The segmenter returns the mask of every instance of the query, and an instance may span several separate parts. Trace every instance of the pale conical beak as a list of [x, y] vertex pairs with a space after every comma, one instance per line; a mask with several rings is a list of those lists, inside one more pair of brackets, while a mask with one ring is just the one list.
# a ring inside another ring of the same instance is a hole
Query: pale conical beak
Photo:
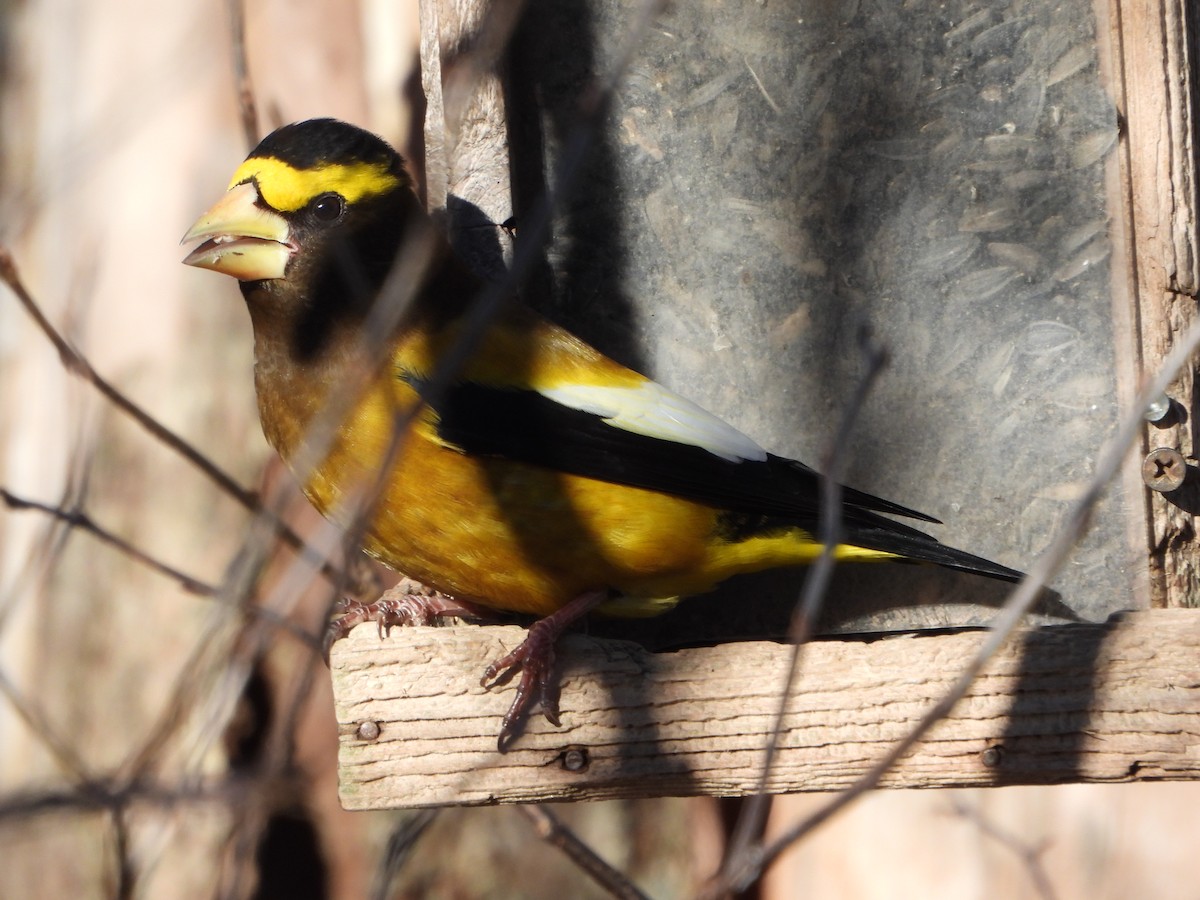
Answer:
[[296, 248], [291, 242], [288, 224], [282, 216], [257, 205], [259, 194], [253, 182], [245, 182], [230, 189], [217, 203], [201, 216], [183, 238], [181, 243], [202, 242], [183, 260], [185, 264], [214, 270], [245, 281], [283, 278], [287, 265]]

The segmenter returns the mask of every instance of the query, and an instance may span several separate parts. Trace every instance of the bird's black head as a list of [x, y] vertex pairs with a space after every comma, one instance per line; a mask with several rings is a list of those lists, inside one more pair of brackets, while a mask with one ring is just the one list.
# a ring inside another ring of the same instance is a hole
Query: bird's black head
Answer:
[[300, 359], [316, 354], [331, 331], [343, 322], [360, 322], [372, 304], [399, 248], [408, 220], [421, 213], [401, 157], [383, 140], [362, 129], [333, 119], [316, 119], [284, 126], [265, 138], [235, 172], [226, 196], [197, 222], [184, 240], [203, 240], [185, 262], [227, 273], [239, 279], [253, 314], [285, 320], [292, 333], [289, 338]]

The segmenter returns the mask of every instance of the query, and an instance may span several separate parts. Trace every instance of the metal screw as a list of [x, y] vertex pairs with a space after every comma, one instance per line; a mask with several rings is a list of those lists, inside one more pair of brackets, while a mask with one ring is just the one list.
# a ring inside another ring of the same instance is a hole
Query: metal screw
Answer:
[[586, 749], [577, 747], [568, 747], [561, 755], [561, 764], [564, 769], [571, 772], [580, 772], [586, 769], [589, 763], [588, 753]]
[[379, 724], [374, 721], [367, 720], [358, 724], [356, 735], [359, 740], [368, 741], [374, 741], [380, 736], [381, 730]]
[[1164, 493], [1173, 491], [1182, 486], [1187, 475], [1188, 466], [1181, 453], [1173, 448], [1157, 448], [1146, 456], [1142, 464], [1142, 476], [1145, 484], [1153, 490]]
[[985, 749], [981, 754], [981, 761], [984, 766], [990, 768], [994, 768], [999, 766], [1002, 758], [1002, 749], [996, 745]]
[[1155, 423], [1160, 422], [1166, 417], [1171, 410], [1172, 406], [1172, 401], [1165, 393], [1160, 395], [1149, 403], [1144, 412], [1144, 419], [1149, 422]]

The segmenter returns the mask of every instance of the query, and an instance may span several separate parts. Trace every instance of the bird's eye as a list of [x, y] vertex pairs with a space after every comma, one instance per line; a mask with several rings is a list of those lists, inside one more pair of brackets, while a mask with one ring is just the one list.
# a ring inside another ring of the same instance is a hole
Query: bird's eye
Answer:
[[311, 208], [314, 215], [319, 221], [328, 223], [335, 221], [341, 217], [345, 209], [345, 200], [339, 194], [330, 192], [321, 195], [312, 202]]

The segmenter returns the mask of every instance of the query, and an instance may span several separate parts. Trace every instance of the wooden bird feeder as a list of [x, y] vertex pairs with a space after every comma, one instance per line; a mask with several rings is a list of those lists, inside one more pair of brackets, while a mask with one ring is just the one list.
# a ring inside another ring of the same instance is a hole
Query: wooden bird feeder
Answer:
[[[798, 19], [788, 3], [726, 8], [681, 3], [659, 12], [631, 48], [627, 42], [640, 5], [622, 0], [543, 6], [534, 20], [506, 19], [508, 8], [422, 0], [427, 195], [432, 208], [445, 208], [458, 245], [485, 272], [514, 249], [509, 230], [471, 226], [516, 220], [516, 247], [581, 132], [591, 149], [554, 221], [550, 248], [527, 281], [526, 298], [607, 352], [682, 391], [779, 453], [818, 463], [840, 423], [862, 365], [855, 334], [867, 323], [891, 364], [855, 418], [852, 441], [836, 453], [847, 483], [944, 518], [940, 540], [1025, 569], [1059, 528], [1122, 413], [1194, 317], [1198, 294], [1193, 35], [1181, 0], [1030, 3], [1016, 10], [950, 3], [931, 10], [866, 11], [836, 3]], [[333, 647], [332, 665], [341, 735], [341, 799], [353, 809], [684, 794], [743, 795], [758, 790], [763, 747], [780, 702], [791, 646], [761, 639], [658, 652], [608, 638], [572, 635], [562, 645], [562, 728], [536, 718], [505, 755], [494, 744], [512, 689], [480, 690], [481, 667], [521, 640], [512, 627], [397, 628], [382, 642], [367, 624]], [[966, 698], [882, 782], [905, 787], [1196, 778], [1200, 747], [1200, 670], [1194, 467], [1195, 367], [1184, 367], [1146, 423], [1143, 438], [1029, 628], [991, 661]], [[991, 584], [913, 567], [881, 566], [839, 574], [827, 605], [823, 639], [805, 647], [800, 675], [786, 701], [779, 757], [765, 784], [770, 792], [841, 789], [872, 765], [947, 688], [1006, 595]], [[800, 575], [740, 582], [680, 607], [679, 618], [646, 625], [652, 647], [686, 644], [688, 607], [707, 622], [729, 616], [727, 634], [755, 633], [739, 615], [777, 605], [776, 636]], [[625, 50], [631, 54], [610, 108], [589, 123], [589, 105]]]

